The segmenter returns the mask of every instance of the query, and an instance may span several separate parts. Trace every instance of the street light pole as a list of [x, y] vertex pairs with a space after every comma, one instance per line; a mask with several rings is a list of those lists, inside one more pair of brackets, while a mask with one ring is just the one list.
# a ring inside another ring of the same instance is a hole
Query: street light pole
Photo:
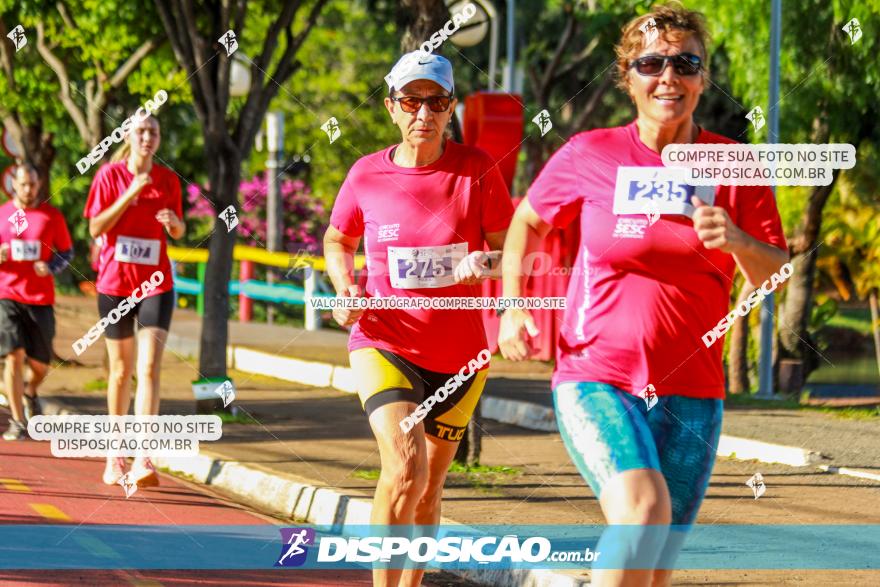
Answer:
[[[283, 247], [283, 205], [281, 197], [278, 173], [283, 158], [284, 136], [284, 119], [283, 112], [277, 111], [271, 111], [266, 114], [268, 153], [266, 164], [267, 176], [267, 250], [272, 251], [281, 251]], [[274, 307], [270, 304], [267, 311], [267, 323], [272, 324], [274, 317]], [[269, 269], [267, 276], [267, 283], [274, 283], [274, 269]]]
[[[779, 71], [781, 28], [781, 0], [773, 0], [771, 8], [770, 47], [770, 65], [768, 127], [768, 143], [777, 143], [779, 130]], [[760, 322], [759, 388], [756, 398], [769, 399], [774, 396], [772, 355], [774, 328], [775, 295], [772, 294], [764, 298]], [[775, 197], [776, 191], [774, 185], [772, 189]]]

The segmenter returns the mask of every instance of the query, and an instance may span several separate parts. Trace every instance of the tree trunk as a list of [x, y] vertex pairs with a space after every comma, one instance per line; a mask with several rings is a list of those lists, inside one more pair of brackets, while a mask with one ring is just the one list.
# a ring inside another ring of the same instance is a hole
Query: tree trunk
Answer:
[[823, 209], [835, 185], [838, 175], [835, 171], [831, 184], [827, 186], [818, 186], [812, 189], [799, 234], [791, 241], [790, 248], [792, 259], [793, 272], [788, 282], [785, 303], [779, 306], [780, 328], [778, 333], [779, 349], [778, 359], [801, 359], [803, 363], [803, 382], [818, 367], [819, 358], [815, 351], [816, 344], [809, 331], [809, 327], [813, 302], [813, 285], [815, 276]]
[[[728, 390], [730, 394], [748, 394], [750, 390], [748, 363], [748, 344], [750, 332], [748, 317], [735, 321], [729, 333], [730, 341], [728, 360]], [[742, 303], [754, 289], [748, 282], [744, 281], [739, 293], [734, 308]]]
[[875, 349], [875, 354], [879, 372], [880, 370], [880, 317], [878, 317], [878, 303], [877, 288], [870, 290], [869, 298], [872, 322], [872, 331]]
[[478, 465], [480, 461], [482, 432], [483, 422], [481, 416], [481, 399], [477, 404], [472, 418], [468, 425], [466, 433], [463, 437], [458, 447], [454, 460], [472, 466]]
[[23, 151], [22, 162], [32, 164], [36, 169], [41, 183], [39, 194], [40, 201], [47, 201], [51, 193], [50, 176], [51, 166], [56, 155], [56, 151], [53, 144], [53, 134], [43, 132], [42, 121], [37, 121], [29, 125], [21, 125], [19, 118], [15, 113], [5, 117], [3, 121], [6, 128], [10, 133], [14, 141], [20, 145]]
[[[408, 52], [416, 50], [449, 20], [450, 14], [443, 0], [400, 0], [404, 10], [398, 12], [398, 25], [405, 30], [401, 39], [401, 51]], [[442, 54], [444, 44], [433, 51], [438, 54]]]
[[[202, 377], [226, 377], [227, 357], [229, 303], [228, 284], [231, 278], [233, 261], [232, 254], [237, 232], [229, 231], [221, 218], [215, 217], [215, 226], [209, 242], [209, 263], [207, 263], [204, 287], [205, 302], [199, 353], [199, 368]], [[223, 159], [211, 172], [209, 199], [213, 202], [218, 215], [228, 206], [237, 202], [237, 195], [240, 178], [241, 162], [235, 153], [221, 150], [216, 154]]]

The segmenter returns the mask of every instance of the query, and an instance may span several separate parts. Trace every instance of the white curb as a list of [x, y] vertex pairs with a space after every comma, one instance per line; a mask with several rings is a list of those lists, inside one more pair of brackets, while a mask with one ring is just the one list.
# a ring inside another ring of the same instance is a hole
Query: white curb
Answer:
[[843, 467], [838, 467], [827, 465], [819, 465], [819, 469], [829, 473], [845, 475], [877, 481], [880, 481], [880, 474]]
[[717, 455], [744, 460], [756, 460], [767, 463], [779, 463], [797, 467], [808, 466], [821, 460], [821, 454], [801, 448], [763, 442], [754, 440], [724, 435], [721, 435], [717, 451]]
[[549, 432], [554, 432], [558, 431], [554, 410], [551, 408], [533, 403], [484, 395], [481, 400], [481, 413], [482, 417], [498, 421], [503, 423], [510, 424], [533, 430]]

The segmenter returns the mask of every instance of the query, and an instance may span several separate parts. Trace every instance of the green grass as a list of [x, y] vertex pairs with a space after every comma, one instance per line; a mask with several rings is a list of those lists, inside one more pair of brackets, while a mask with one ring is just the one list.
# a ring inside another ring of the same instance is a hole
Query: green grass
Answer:
[[841, 328], [848, 328], [856, 331], [864, 335], [871, 335], [871, 323], [870, 310], [867, 308], [846, 308], [840, 310], [826, 325]]
[[871, 420], [876, 418], [880, 418], [880, 406], [870, 407], [847, 407], [841, 408], [821, 407], [809, 406], [807, 409], [818, 411], [829, 414], [842, 419], [857, 420]]
[[253, 418], [245, 413], [232, 414], [225, 412], [213, 412], [213, 415], [218, 416], [224, 424], [258, 424], [257, 420]]
[[[875, 418], [880, 418], [880, 406], [870, 407], [841, 407], [815, 406], [803, 404], [794, 399], [770, 400], [761, 400], [752, 396], [728, 395], [725, 401], [725, 408], [742, 408], [792, 410], [803, 410], [823, 413], [843, 419], [854, 420], [871, 420]], [[805, 392], [802, 397], [805, 402], [808, 396]]]
[[107, 387], [107, 380], [99, 378], [86, 382], [83, 387], [85, 391], [106, 391]]
[[[492, 494], [499, 494], [496, 490], [496, 486], [503, 477], [512, 477], [520, 474], [521, 470], [515, 467], [501, 466], [467, 465], [456, 461], [452, 463], [449, 471], [451, 480], [462, 482], [479, 491]], [[381, 470], [375, 469], [361, 469], [351, 474], [356, 478], [368, 480], [377, 480]]]
[[378, 480], [380, 473], [380, 469], [360, 469], [351, 474], [353, 477], [361, 479], [370, 480]]
[[505, 466], [468, 465], [454, 460], [449, 470], [450, 473], [462, 473], [476, 475], [486, 475], [490, 474], [499, 475], [516, 475], [521, 472], [518, 468]]
[[812, 383], [830, 384], [837, 383], [872, 385], [880, 384], [880, 373], [878, 369], [876, 360], [872, 352], [869, 356], [848, 357], [844, 358], [833, 357], [831, 361], [835, 364], [829, 365], [823, 361], [817, 370], [810, 374], [808, 381]]

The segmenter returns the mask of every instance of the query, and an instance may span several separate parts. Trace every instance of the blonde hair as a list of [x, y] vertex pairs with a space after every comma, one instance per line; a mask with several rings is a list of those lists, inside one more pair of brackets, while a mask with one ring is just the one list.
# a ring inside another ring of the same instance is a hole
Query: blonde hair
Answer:
[[[131, 152], [131, 148], [129, 143], [130, 131], [126, 134], [123, 142], [119, 148], [111, 155], [110, 163], [115, 163], [127, 160]], [[134, 121], [131, 127], [143, 120], [151, 119], [155, 121], [157, 128], [159, 127], [159, 123], [158, 119], [150, 114], [148, 114], [139, 121], [135, 123]]]
[[709, 75], [707, 46], [711, 37], [707, 30], [705, 17], [701, 12], [687, 9], [679, 2], [671, 1], [666, 3], [654, 5], [649, 12], [631, 20], [623, 27], [620, 42], [614, 47], [617, 58], [617, 87], [628, 93], [628, 83], [627, 74], [632, 60], [636, 58], [644, 47], [644, 34], [640, 27], [650, 19], [654, 19], [659, 36], [665, 40], [677, 40], [689, 34], [698, 42], [703, 62], [703, 73], [704, 87], [708, 82]]

